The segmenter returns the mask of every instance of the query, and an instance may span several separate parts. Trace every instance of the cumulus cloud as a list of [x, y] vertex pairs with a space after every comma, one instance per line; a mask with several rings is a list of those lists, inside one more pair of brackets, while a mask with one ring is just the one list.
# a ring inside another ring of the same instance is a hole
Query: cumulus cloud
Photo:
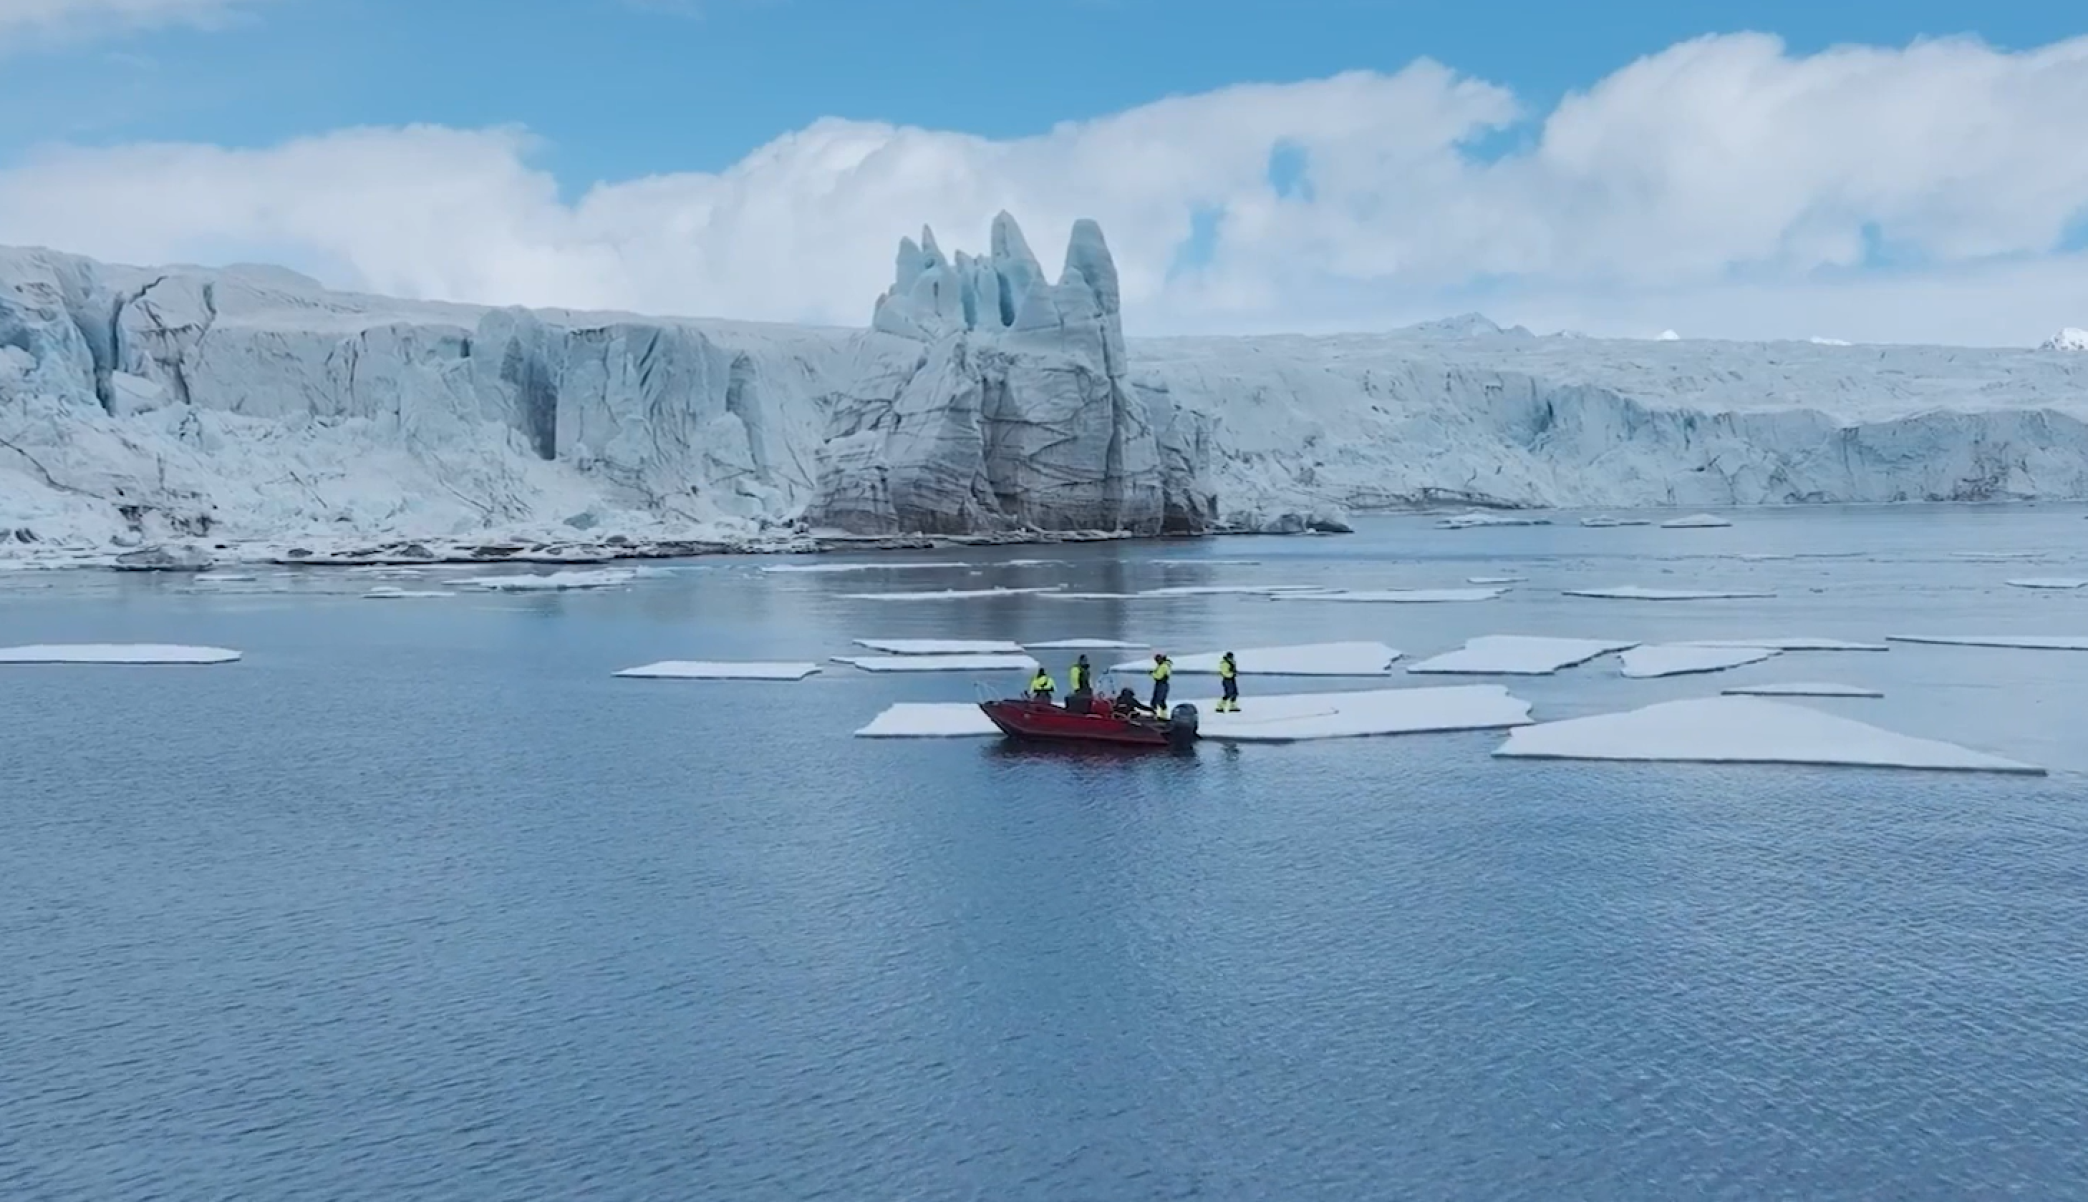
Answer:
[[[1794, 56], [1774, 37], [1733, 34], [1684, 43], [1628, 66], [1540, 114], [1504, 88], [1423, 60], [1393, 75], [1361, 72], [1293, 84], [1240, 86], [1151, 104], [1014, 141], [830, 118], [780, 137], [721, 173], [675, 173], [599, 185], [568, 204], [523, 130], [414, 127], [338, 131], [256, 151], [184, 144], [47, 150], [0, 169], [0, 228], [8, 237], [130, 261], [276, 259], [316, 269], [334, 283], [425, 297], [861, 324], [888, 277], [895, 238], [933, 223], [946, 246], [977, 244], [996, 210], [1013, 210], [1047, 258], [1079, 216], [1100, 220], [1120, 261], [1130, 325], [1143, 331], [1361, 328], [1477, 307], [1502, 319], [1601, 332], [2026, 342], [2087, 318], [2088, 156], [2074, 151], [2088, 99], [2088, 37], [2017, 53], [1962, 39]], [[1298, 180], [1271, 177], [1271, 154], [1286, 156]]]
[[65, 41], [105, 33], [175, 25], [212, 25], [255, 0], [0, 0], [0, 53], [27, 42]]

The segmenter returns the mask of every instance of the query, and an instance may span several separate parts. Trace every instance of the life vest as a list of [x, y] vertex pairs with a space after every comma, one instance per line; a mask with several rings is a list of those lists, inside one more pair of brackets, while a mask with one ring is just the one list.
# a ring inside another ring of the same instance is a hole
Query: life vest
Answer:
[[1070, 687], [1075, 693], [1087, 690], [1092, 686], [1089, 677], [1090, 670], [1077, 663], [1070, 669]]
[[1151, 671], [1151, 678], [1156, 682], [1167, 681], [1171, 675], [1171, 661], [1163, 659], [1155, 663]]
[[1233, 679], [1236, 675], [1236, 664], [1230, 656], [1220, 659], [1218, 675], [1223, 679]]
[[1048, 693], [1054, 690], [1054, 683], [1048, 673], [1040, 671], [1035, 675], [1030, 683], [1030, 692], [1035, 693]]

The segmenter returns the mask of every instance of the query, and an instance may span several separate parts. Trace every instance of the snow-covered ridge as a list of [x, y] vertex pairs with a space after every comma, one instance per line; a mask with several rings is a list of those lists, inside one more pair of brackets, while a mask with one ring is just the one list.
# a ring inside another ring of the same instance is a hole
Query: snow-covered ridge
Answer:
[[930, 235], [904, 243], [868, 331], [403, 301], [335, 291], [275, 267], [133, 269], [42, 250], [0, 250], [0, 549], [197, 539], [340, 545], [392, 539], [786, 541], [816, 527], [863, 533], [1283, 529], [1338, 523], [1341, 511], [1436, 503], [1596, 507], [2088, 496], [2088, 358], [2031, 351], [1539, 337], [1469, 316], [1388, 333], [1326, 337], [1125, 339], [1114, 267], [1098, 227], [1077, 227], [1057, 283], [1047, 280], [1011, 219], [1001, 219], [986, 255], [945, 257]]

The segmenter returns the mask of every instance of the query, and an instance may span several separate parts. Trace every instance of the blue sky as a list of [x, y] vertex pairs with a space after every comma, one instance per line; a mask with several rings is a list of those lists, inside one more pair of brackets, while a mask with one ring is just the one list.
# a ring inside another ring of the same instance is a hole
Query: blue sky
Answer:
[[[1725, 336], [2009, 342], [2088, 322], [2088, 155], [2074, 154], [2088, 97], [2088, 22], [2056, 4], [1619, 0], [1592, 6], [1516, 0], [1000, 0], [301, 0], [0, 0], [0, 238], [134, 261], [270, 259], [348, 286], [439, 298], [859, 323], [888, 275], [895, 238], [932, 221], [949, 247], [976, 246], [996, 209], [1015, 211], [1048, 262], [1076, 216], [1101, 219], [1124, 276], [1128, 325], [1151, 332], [1374, 328], [1478, 306], [1501, 321], [1643, 337], [1669, 326]], [[24, 20], [28, 12], [65, 15], [64, 37]], [[109, 17], [149, 10], [169, 19], [141, 28]]]
[[55, 136], [86, 144], [169, 139], [255, 146], [343, 126], [424, 122], [466, 127], [519, 122], [548, 140], [543, 159], [569, 188], [663, 171], [719, 170], [779, 134], [831, 115], [1006, 137], [1040, 133], [1059, 121], [1096, 117], [1165, 96], [1247, 81], [1304, 80], [1358, 67], [1391, 71], [1422, 55], [1511, 88], [1538, 106], [1670, 44], [1705, 33], [1755, 29], [1778, 33], [1800, 54], [1841, 42], [1899, 44], [1920, 36], [1972, 32], [2001, 47], [2033, 46], [2088, 29], [2088, 21], [2059, 4], [1973, 5], [1922, 0], [1756, 0], [1714, 4], [1618, 0], [1592, 5], [1516, 0], [1482, 4], [1439, 0], [919, 0], [901, 4], [830, 0], [275, 0], [254, 6], [230, 28], [160, 30], [87, 42], [67, 52], [18, 55], [0, 65], [0, 109], [13, 115], [0, 135], [12, 150]]

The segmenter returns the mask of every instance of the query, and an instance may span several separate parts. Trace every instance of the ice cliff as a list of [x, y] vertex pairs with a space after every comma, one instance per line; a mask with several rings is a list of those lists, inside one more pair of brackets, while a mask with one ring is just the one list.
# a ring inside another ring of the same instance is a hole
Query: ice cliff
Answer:
[[1153, 402], [1130, 386], [1116, 270], [1099, 227], [1088, 220], [1075, 224], [1058, 283], [1049, 283], [1013, 219], [1004, 213], [993, 222], [989, 255], [944, 257], [930, 230], [900, 243], [893, 286], [876, 302], [872, 330], [912, 345], [916, 354], [896, 369], [879, 343], [860, 376], [863, 386], [831, 407], [811, 521], [850, 530], [915, 530], [952, 533], [1001, 528], [1198, 533], [1213, 517], [1196, 425], [1164, 399]]
[[1099, 228], [1078, 225], [1053, 283], [1008, 217], [1000, 218], [986, 254], [945, 256], [931, 235], [901, 243], [893, 280], [864, 331], [411, 302], [338, 292], [279, 268], [118, 267], [45, 250], [0, 250], [0, 551], [193, 539], [330, 543], [407, 538], [727, 538], [827, 526], [859, 532], [1298, 529], [1342, 512], [1438, 502], [1612, 506], [2088, 497], [2088, 357], [2064, 351], [1542, 338], [1470, 316], [1372, 336], [1125, 339], [1115, 268]]

